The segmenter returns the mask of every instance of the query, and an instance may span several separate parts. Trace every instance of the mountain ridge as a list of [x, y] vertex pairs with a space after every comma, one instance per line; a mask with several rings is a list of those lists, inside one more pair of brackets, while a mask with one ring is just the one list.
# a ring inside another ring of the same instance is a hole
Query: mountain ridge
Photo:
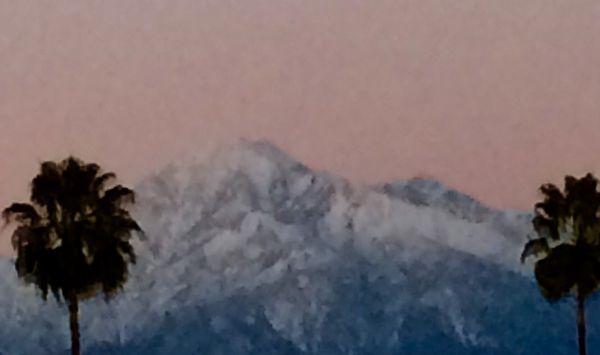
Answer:
[[[198, 352], [249, 354], [376, 354], [397, 353], [416, 354], [445, 352], [449, 354], [529, 354], [566, 353], [575, 343], [561, 323], [571, 309], [562, 304], [556, 312], [540, 297], [528, 267], [518, 263], [519, 252], [530, 228], [526, 215], [473, 208], [474, 200], [459, 196], [425, 193], [431, 190], [397, 185], [387, 192], [384, 187], [358, 186], [326, 172], [315, 172], [266, 142], [247, 142], [219, 149], [208, 161], [168, 167], [138, 186], [138, 203], [133, 212], [148, 235], [147, 241], [135, 241], [139, 259], [123, 292], [107, 305], [96, 299], [82, 305], [82, 330], [84, 346], [88, 354], [193, 354]], [[7, 276], [0, 283], [7, 296], [0, 298], [0, 319], [17, 319], [0, 332], [0, 354], [63, 353], [69, 344], [65, 310], [53, 301], [43, 304], [32, 287], [23, 287], [17, 279], [9, 260], [0, 260], [0, 267]], [[549, 333], [555, 334], [553, 340], [535, 348]], [[590, 324], [590, 338], [599, 330]], [[26, 329], [39, 329], [33, 336]]]

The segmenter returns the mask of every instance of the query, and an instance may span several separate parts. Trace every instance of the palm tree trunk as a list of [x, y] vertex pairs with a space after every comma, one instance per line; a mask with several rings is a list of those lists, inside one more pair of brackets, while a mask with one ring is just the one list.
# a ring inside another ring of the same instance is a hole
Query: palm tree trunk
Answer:
[[80, 337], [78, 319], [78, 300], [77, 296], [75, 292], [70, 292], [68, 301], [69, 305], [70, 328], [71, 334], [71, 355], [80, 355]]
[[578, 295], [577, 300], [577, 321], [578, 339], [579, 355], [586, 355], [586, 333], [585, 314], [585, 310], [584, 306], [585, 301], [584, 297]]

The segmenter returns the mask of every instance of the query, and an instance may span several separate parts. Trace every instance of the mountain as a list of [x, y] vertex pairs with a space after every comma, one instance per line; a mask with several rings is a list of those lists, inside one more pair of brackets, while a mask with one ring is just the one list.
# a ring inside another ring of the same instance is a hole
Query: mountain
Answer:
[[[134, 213], [149, 237], [136, 243], [139, 259], [123, 292], [108, 304], [101, 299], [85, 302], [81, 308], [82, 338], [85, 354], [569, 354], [576, 350], [574, 313], [568, 300], [551, 306], [541, 298], [528, 266], [519, 264], [519, 252], [530, 231], [528, 212], [494, 210], [435, 181], [419, 179], [374, 186], [360, 186], [325, 172], [316, 172], [264, 141], [242, 141], [216, 151], [209, 160], [172, 165], [138, 185], [138, 203]], [[25, 287], [16, 279], [11, 260], [2, 259], [0, 269], [5, 277], [0, 282], [3, 295], [0, 299], [0, 354], [66, 354], [69, 344], [67, 311], [51, 299], [44, 305], [32, 287]], [[595, 299], [589, 305], [589, 349], [600, 349], [600, 310]]]

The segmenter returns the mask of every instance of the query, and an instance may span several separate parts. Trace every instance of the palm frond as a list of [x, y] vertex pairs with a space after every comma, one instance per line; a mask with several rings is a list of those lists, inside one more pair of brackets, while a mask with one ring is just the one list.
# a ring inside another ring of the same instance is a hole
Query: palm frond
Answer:
[[550, 250], [546, 257], [536, 262], [534, 271], [537, 282], [544, 297], [550, 301], [554, 302], [567, 295], [573, 288], [576, 284], [577, 280], [577, 264], [573, 261], [577, 260], [577, 253], [574, 246], [566, 244], [562, 244]]
[[135, 203], [135, 195], [134, 191], [121, 185], [117, 185], [105, 191], [105, 192], [101, 199], [101, 204], [104, 206], [119, 206], [123, 203]]
[[565, 198], [561, 190], [556, 185], [549, 183], [545, 183], [547, 184], [543, 184], [540, 188], [540, 192], [544, 195], [546, 201], [562, 202]]
[[541, 237], [548, 238], [552, 240], [558, 240], [560, 237], [560, 231], [559, 222], [556, 220], [550, 219], [542, 215], [536, 215], [532, 220], [533, 227], [537, 234]]
[[35, 225], [41, 220], [41, 216], [33, 205], [24, 203], [13, 203], [2, 211], [2, 217], [5, 223], [9, 223], [14, 220], [20, 223], [27, 223], [31, 225]]
[[549, 247], [548, 242], [546, 238], [540, 238], [534, 239], [528, 241], [525, 246], [521, 255], [521, 262], [523, 263], [527, 257], [532, 256], [536, 256], [540, 254], [546, 254], [550, 251]]
[[30, 198], [32, 202], [45, 206], [52, 203], [56, 200], [57, 196], [61, 194], [63, 189], [62, 182], [62, 174], [59, 165], [49, 161], [42, 163], [40, 173], [31, 181], [31, 196]]
[[105, 173], [95, 178], [95, 179], [92, 184], [92, 191], [94, 191], [98, 192], [104, 189], [105, 185], [110, 181], [116, 178], [115, 174], [111, 172], [107, 173]]

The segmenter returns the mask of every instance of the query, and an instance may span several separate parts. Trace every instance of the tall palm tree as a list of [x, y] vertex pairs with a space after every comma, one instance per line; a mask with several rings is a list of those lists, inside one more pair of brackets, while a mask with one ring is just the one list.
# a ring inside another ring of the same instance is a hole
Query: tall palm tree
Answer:
[[28, 283], [36, 285], [41, 291], [42, 298], [46, 301], [49, 290], [59, 302], [63, 298], [69, 307], [72, 355], [80, 354], [80, 340], [78, 318], [79, 302], [103, 292], [108, 301], [121, 288], [128, 276], [128, 263], [135, 263], [135, 255], [130, 240], [134, 232], [141, 232], [140, 227], [125, 208], [126, 204], [134, 202], [134, 191], [119, 185], [107, 189], [107, 184], [116, 177], [114, 173], [103, 173], [97, 164], [86, 164], [75, 158], [71, 157], [59, 162], [44, 162], [31, 184], [31, 203], [14, 203], [4, 210], [2, 214], [5, 223], [16, 223], [16, 228], [12, 236], [12, 244], [17, 254], [16, 265], [17, 275]]
[[535, 216], [532, 222], [538, 238], [529, 240], [525, 246], [521, 258], [522, 263], [528, 256], [538, 256], [534, 269], [535, 277], [542, 294], [551, 303], [571, 295], [577, 303], [577, 323], [579, 354], [586, 355], [585, 300], [600, 287], [600, 193], [598, 189], [598, 179], [591, 174], [578, 179], [572, 176], [566, 176], [563, 190], [552, 184], [546, 184], [539, 188], [545, 199], [535, 205]]

